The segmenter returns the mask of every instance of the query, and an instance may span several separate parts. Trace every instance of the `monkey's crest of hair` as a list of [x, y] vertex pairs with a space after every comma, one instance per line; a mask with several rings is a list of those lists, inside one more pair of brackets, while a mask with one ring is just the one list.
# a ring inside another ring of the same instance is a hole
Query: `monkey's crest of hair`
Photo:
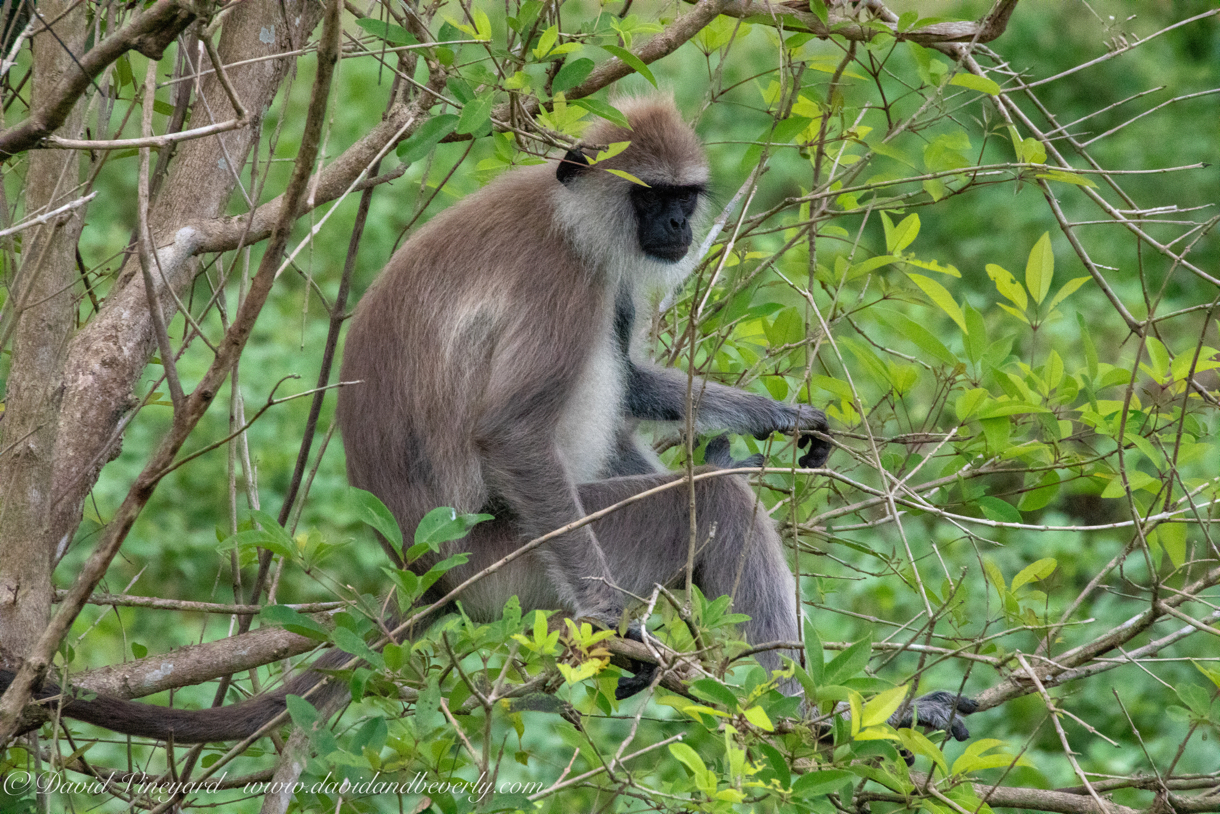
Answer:
[[632, 125], [627, 129], [606, 120], [600, 120], [591, 126], [582, 139], [582, 143], [600, 148], [612, 143], [630, 141], [632, 146], [619, 155], [599, 163], [598, 167], [628, 170], [629, 165], [635, 168], [633, 174], [651, 184], [657, 183], [673, 186], [707, 186], [709, 171], [701, 142], [693, 131], [681, 118], [671, 98], [660, 95], [619, 99], [614, 103]]
[[[567, 241], [590, 266], [633, 278], [630, 282], [648, 289], [668, 291], [689, 275], [698, 258], [689, 254], [681, 260], [671, 263], [648, 257], [639, 250], [629, 195], [625, 194], [635, 182], [605, 171], [612, 169], [624, 172], [651, 186], [686, 187], [702, 193], [708, 185], [710, 173], [701, 142], [688, 124], [682, 119], [671, 98], [663, 95], [619, 99], [614, 103], [630, 122], [630, 129], [602, 120], [593, 125], [582, 139], [587, 154], [614, 143], [628, 141], [630, 146], [618, 155], [603, 160], [555, 191], [555, 223]], [[692, 222], [698, 236], [707, 211], [701, 194]]]

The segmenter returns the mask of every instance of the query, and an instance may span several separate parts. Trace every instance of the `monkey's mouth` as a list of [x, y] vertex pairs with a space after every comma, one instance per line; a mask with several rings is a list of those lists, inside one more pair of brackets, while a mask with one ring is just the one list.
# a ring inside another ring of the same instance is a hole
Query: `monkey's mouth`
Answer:
[[666, 245], [649, 246], [645, 245], [640, 247], [648, 257], [665, 262], [673, 263], [682, 260], [688, 253], [690, 244], [688, 243], [682, 245], [664, 244]]

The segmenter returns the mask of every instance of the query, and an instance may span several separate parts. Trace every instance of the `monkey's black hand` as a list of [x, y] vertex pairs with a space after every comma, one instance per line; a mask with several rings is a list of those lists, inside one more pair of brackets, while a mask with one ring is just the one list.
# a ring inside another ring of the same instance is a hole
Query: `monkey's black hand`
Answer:
[[977, 710], [978, 706], [977, 702], [968, 697], [941, 690], [926, 694], [914, 700], [911, 705], [891, 716], [889, 724], [896, 728], [910, 727], [915, 724], [949, 732], [954, 739], [961, 741], [969, 739], [969, 732], [962, 719]]
[[729, 448], [730, 443], [728, 434], [723, 434], [708, 441], [704, 454], [705, 463], [721, 468], [752, 468], [762, 466], [765, 462], [765, 456], [761, 454], [756, 454], [741, 460], [732, 459]]
[[[785, 408], [789, 411], [786, 425], [775, 429], [796, 435], [798, 447], [805, 451], [798, 461], [800, 468], [817, 468], [825, 463], [831, 451], [831, 443], [815, 434], [828, 435], [828, 424], [825, 414], [822, 410], [806, 405], [797, 405]], [[761, 439], [766, 438], [770, 433], [755, 435]]]
[[[623, 677], [619, 679], [615, 693], [616, 699], [621, 701], [634, 695], [650, 686], [657, 670], [657, 665], [632, 659], [629, 667], [634, 674], [629, 677]], [[643, 643], [642, 627], [634, 622], [626, 631], [625, 638]]]

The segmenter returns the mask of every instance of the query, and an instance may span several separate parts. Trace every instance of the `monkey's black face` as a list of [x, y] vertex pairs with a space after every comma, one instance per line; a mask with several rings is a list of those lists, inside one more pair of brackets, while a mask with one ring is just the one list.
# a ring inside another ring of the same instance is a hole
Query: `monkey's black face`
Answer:
[[631, 200], [637, 222], [640, 249], [650, 257], [667, 262], [677, 262], [687, 255], [693, 237], [690, 220], [695, 211], [702, 189], [697, 186], [679, 186], [655, 185], [648, 187], [633, 185], [631, 189]]

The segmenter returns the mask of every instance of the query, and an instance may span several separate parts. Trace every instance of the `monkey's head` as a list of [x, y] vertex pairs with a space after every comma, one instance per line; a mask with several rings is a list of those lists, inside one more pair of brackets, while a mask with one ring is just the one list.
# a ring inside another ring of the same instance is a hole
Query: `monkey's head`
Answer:
[[[626, 246], [639, 257], [663, 264], [675, 264], [686, 259], [700, 222], [702, 200], [709, 180], [708, 167], [701, 143], [691, 128], [682, 119], [670, 98], [651, 97], [619, 101], [617, 105], [631, 124], [630, 130], [602, 120], [587, 132], [581, 146], [568, 151], [559, 164], [555, 175], [565, 190], [560, 199], [560, 220], [577, 245], [596, 245], [602, 257], [621, 256]], [[628, 141], [628, 148], [596, 161], [599, 150]]]

